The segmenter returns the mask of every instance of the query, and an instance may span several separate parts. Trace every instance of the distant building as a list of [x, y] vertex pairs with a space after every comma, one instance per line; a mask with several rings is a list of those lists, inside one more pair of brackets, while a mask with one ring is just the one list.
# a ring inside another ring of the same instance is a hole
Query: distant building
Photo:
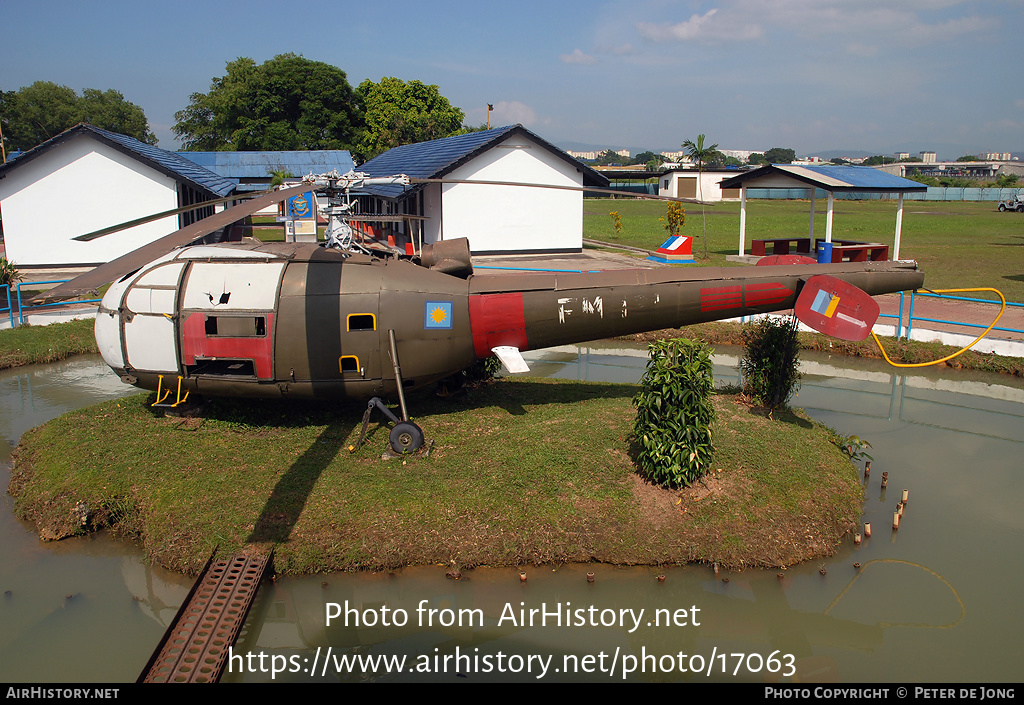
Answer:
[[669, 152], [662, 152], [661, 155], [677, 163], [689, 163], [691, 160], [687, 152], [683, 151], [673, 151]]
[[991, 152], [990, 153], [986, 153], [981, 157], [985, 160], [990, 161], [1009, 161], [1013, 158], [1011, 153], [997, 153]]
[[22, 267], [85, 266], [107, 262], [219, 210], [222, 206], [208, 206], [199, 210], [172, 215], [86, 242], [72, 240], [76, 236], [151, 215], [232, 195], [236, 184], [171, 152], [128, 137], [81, 123], [22, 154], [19, 158], [0, 166], [0, 208], [3, 218], [6, 258]]
[[727, 157], [732, 157], [744, 162], [748, 161], [751, 155], [757, 153], [763, 154], [763, 150], [760, 151], [756, 150], [724, 150], [718, 150]]
[[[695, 169], [675, 169], [664, 173], [659, 176], [659, 184], [658, 195], [679, 198], [697, 199], [702, 198], [705, 202], [728, 200], [740, 200], [740, 189], [720, 189], [719, 184], [724, 180], [737, 175], [737, 169], [723, 170], [706, 170], [699, 172]], [[700, 182], [698, 189], [698, 177]]]
[[894, 153], [893, 158], [897, 161], [905, 160], [910, 158], [910, 153], [904, 152], [897, 152], [899, 153]]
[[934, 152], [925, 151], [921, 151], [919, 154], [920, 161], [927, 164], [933, 164], [937, 162], [937, 154]]
[[595, 160], [603, 154], [608, 151], [628, 159], [632, 156], [629, 149], [616, 150], [609, 148], [608, 149], [596, 151], [580, 151], [566, 150], [567, 154], [577, 159], [591, 161]]

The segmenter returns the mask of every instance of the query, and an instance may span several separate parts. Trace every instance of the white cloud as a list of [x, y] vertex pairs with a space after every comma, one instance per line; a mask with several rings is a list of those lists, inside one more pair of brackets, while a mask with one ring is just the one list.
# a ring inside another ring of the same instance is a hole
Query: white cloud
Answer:
[[595, 64], [597, 61], [596, 57], [586, 54], [577, 48], [570, 54], [564, 54], [560, 55], [560, 59], [565, 63], [572, 64], [581, 64], [586, 65]]
[[539, 119], [536, 111], [531, 107], [519, 101], [501, 101], [494, 104], [491, 120], [491, 125], [503, 125], [519, 123], [528, 126], [547, 123], [549, 121]]
[[803, 41], [844, 42], [852, 46], [867, 48], [862, 42], [866, 35], [873, 43], [900, 42], [918, 46], [974, 35], [997, 29], [996, 17], [973, 14], [957, 15], [956, 3], [909, 0], [893, 3], [889, 0], [861, 0], [854, 3], [847, 0], [775, 0], [768, 4], [761, 0], [719, 0], [719, 6], [681, 22], [641, 22], [636, 24], [637, 31], [647, 40], [714, 43], [726, 41], [747, 41], [764, 36], [777, 39], [783, 36], [798, 37]]
[[693, 14], [688, 21], [676, 23], [637, 23], [636, 27], [641, 36], [654, 41], [689, 41], [693, 40], [711, 42], [723, 40], [742, 41], [753, 39], [762, 35], [762, 29], [759, 25], [738, 21], [738, 17], [730, 18], [729, 13], [719, 15], [719, 8], [714, 8], [702, 15]]

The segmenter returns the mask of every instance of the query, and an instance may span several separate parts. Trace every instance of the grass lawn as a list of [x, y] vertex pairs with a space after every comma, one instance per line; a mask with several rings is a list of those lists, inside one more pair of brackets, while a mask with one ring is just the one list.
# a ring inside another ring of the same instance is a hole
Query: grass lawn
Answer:
[[[1000, 289], [1010, 301], [1024, 302], [1024, 218], [1019, 213], [998, 213], [994, 203], [910, 201], [905, 201], [900, 258], [917, 260], [924, 270], [928, 288], [993, 287]], [[630, 199], [588, 199], [584, 201], [584, 237], [655, 250], [668, 236], [658, 219], [665, 216], [665, 203]], [[701, 205], [686, 204], [686, 222], [680, 234], [694, 237], [693, 250], [698, 264], [685, 266], [730, 266], [724, 256], [738, 253], [739, 202], [705, 205], [709, 259], [703, 260]], [[894, 243], [896, 201], [835, 201], [833, 238]], [[745, 251], [749, 252], [752, 239], [808, 236], [810, 201], [758, 200], [748, 202]], [[824, 237], [826, 221], [824, 200], [816, 203], [815, 237]], [[615, 238], [610, 211], [618, 211], [623, 225], [621, 236]]]
[[0, 331], [0, 369], [4, 369], [28, 364], [52, 362], [64, 359], [72, 355], [98, 352], [94, 335], [94, 320], [90, 318], [43, 326], [25, 326]]
[[730, 567], [787, 565], [828, 554], [859, 519], [863, 494], [856, 469], [829, 439], [830, 432], [801, 415], [777, 414], [774, 422], [731, 395], [716, 396], [714, 471], [694, 487], [683, 491], [654, 488], [635, 476], [628, 439], [635, 414], [631, 401], [636, 386], [504, 379], [452, 399], [421, 398], [413, 406], [434, 450], [428, 458], [381, 459], [388, 427], [374, 423], [367, 444], [354, 453], [347, 450], [359, 435], [362, 404], [328, 405], [229, 400], [210, 402], [200, 418], [168, 418], [148, 408], [152, 393], [108, 402], [67, 414], [25, 434], [17, 452], [10, 489], [19, 515], [37, 523], [42, 535], [52, 538], [83, 531], [74, 508], [85, 508], [93, 527], [112, 523], [127, 535], [137, 537], [154, 560], [173, 569], [196, 573], [216, 544], [228, 555], [248, 545], [275, 546], [277, 570], [300, 573], [455, 562], [461, 567], [592, 560], [622, 564], [686, 563], [697, 559]]

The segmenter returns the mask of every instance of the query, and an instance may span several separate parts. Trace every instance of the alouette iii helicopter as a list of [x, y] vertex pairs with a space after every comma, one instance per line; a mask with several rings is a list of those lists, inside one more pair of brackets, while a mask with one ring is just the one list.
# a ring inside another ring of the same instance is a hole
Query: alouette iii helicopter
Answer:
[[[363, 185], [438, 181], [397, 176], [380, 178], [352, 172], [305, 177], [304, 184], [272, 192], [214, 214], [41, 295], [47, 302], [74, 297], [113, 281], [99, 308], [94, 331], [103, 360], [127, 383], [157, 391], [157, 405], [176, 407], [202, 396], [368, 400], [362, 432], [374, 407], [394, 421], [389, 443], [396, 452], [413, 452], [423, 444], [423, 431], [409, 419], [403, 393], [457, 375], [478, 361], [496, 355], [511, 373], [527, 371], [522, 351], [721, 319], [795, 308], [805, 324], [854, 340], [866, 337], [879, 312], [872, 295], [921, 288], [924, 277], [915, 262], [872, 262], [768, 266], [748, 268], [665, 268], [572, 273], [550, 272], [491, 275], [474, 273], [467, 239], [442, 240], [409, 254], [392, 247], [358, 243], [348, 222], [358, 220], [350, 194]], [[263, 243], [250, 239], [228, 244], [192, 244], [264, 208], [310, 189], [327, 196], [327, 243]], [[401, 418], [392, 413], [380, 398], [398, 396]], [[117, 230], [112, 228], [78, 237], [88, 239]]]

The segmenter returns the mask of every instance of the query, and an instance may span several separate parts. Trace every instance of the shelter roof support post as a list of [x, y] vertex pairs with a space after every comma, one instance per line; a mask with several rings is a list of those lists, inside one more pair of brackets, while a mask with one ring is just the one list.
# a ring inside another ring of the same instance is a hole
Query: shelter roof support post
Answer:
[[828, 191], [828, 198], [827, 214], [826, 225], [826, 242], [831, 243], [832, 240], [834, 205], [834, 195], [832, 191]]
[[747, 193], [747, 189], [746, 185], [741, 185], [740, 214], [740, 227], [738, 251], [738, 256], [743, 256], [745, 248], [745, 235], [746, 215]]
[[904, 204], [904, 193], [899, 191], [895, 231], [893, 259], [897, 261], [900, 259], [900, 250], [902, 223]]
[[814, 222], [815, 214], [816, 194], [817, 188], [813, 187], [809, 189], [810, 193], [810, 213], [809, 236], [810, 239], [813, 243], [814, 233]]

